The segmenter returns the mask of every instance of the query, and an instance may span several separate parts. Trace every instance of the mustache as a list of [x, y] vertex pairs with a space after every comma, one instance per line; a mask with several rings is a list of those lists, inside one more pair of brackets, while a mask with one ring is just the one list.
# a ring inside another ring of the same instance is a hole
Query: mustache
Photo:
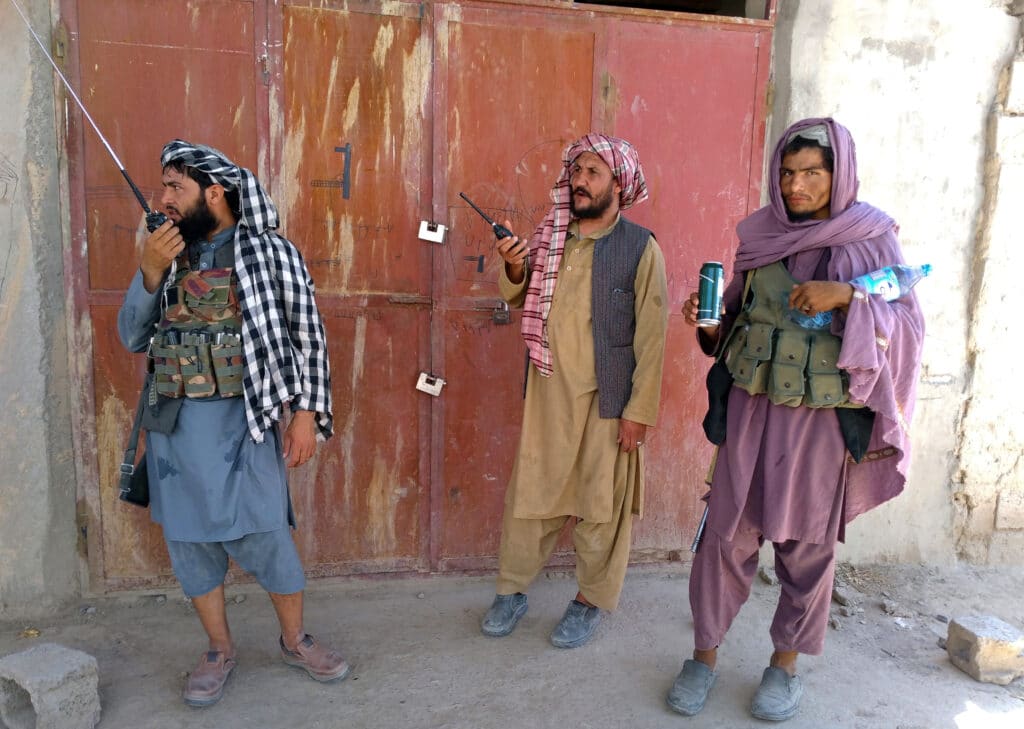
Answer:
[[592, 195], [583, 189], [578, 187], [571, 190], [571, 194], [575, 195], [579, 194], [592, 199]]

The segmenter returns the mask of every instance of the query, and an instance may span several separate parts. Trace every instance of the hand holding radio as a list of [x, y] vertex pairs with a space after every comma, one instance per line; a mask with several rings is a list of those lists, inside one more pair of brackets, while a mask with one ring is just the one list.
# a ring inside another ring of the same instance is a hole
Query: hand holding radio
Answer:
[[140, 265], [146, 290], [151, 293], [156, 291], [172, 263], [184, 249], [185, 242], [178, 228], [171, 220], [166, 220], [146, 238], [143, 248]]
[[[529, 250], [527, 241], [521, 239], [516, 235], [500, 238], [497, 244], [497, 250], [506, 264], [506, 269], [509, 279], [512, 283], [521, 283], [525, 274]], [[505, 220], [507, 226], [511, 221]]]

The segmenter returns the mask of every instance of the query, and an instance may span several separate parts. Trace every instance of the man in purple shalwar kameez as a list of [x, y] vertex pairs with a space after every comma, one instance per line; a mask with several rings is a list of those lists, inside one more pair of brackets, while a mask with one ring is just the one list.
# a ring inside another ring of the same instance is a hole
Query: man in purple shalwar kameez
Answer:
[[[777, 144], [771, 164], [770, 203], [738, 224], [739, 245], [720, 326], [697, 329], [703, 352], [717, 356], [733, 376], [725, 410], [725, 428], [713, 472], [706, 529], [693, 563], [689, 588], [696, 644], [692, 660], [686, 660], [667, 697], [670, 708], [689, 716], [701, 711], [716, 677], [717, 650], [749, 592], [757, 568], [759, 546], [767, 539], [773, 543], [781, 593], [770, 633], [775, 648], [750, 709], [756, 718], [780, 721], [795, 715], [804, 689], [795, 668], [798, 653], [822, 654], [832, 589], [836, 543], [844, 539], [846, 522], [902, 492], [910, 459], [909, 424], [913, 410], [924, 328], [922, 315], [913, 291], [890, 303], [846, 281], [882, 267], [903, 262], [894, 220], [877, 208], [856, 200], [858, 184], [854, 143], [847, 129], [830, 119], [806, 119], [791, 126]], [[831, 311], [831, 323], [818, 331], [801, 326], [793, 312], [809, 317]], [[682, 307], [686, 322], [696, 325], [696, 293]]]

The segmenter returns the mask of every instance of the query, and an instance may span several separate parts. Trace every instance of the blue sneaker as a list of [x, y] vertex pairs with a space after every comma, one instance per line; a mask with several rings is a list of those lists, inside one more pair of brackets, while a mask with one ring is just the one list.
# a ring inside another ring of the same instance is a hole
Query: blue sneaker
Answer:
[[764, 670], [761, 682], [752, 702], [751, 711], [752, 715], [759, 719], [771, 721], [784, 721], [794, 716], [798, 709], [803, 693], [803, 685], [799, 676], [790, 676], [785, 670], [775, 667], [769, 667]]
[[666, 700], [670, 708], [679, 713], [686, 716], [693, 716], [697, 714], [703, 709], [711, 689], [717, 678], [717, 673], [704, 663], [694, 660], [687, 659], [672, 686]]
[[521, 592], [510, 595], [496, 595], [492, 604], [482, 621], [481, 630], [484, 635], [492, 637], [502, 637], [511, 633], [519, 620], [528, 610], [527, 596]]
[[574, 599], [569, 603], [562, 618], [550, 636], [551, 643], [557, 648], [575, 648], [584, 645], [594, 634], [601, 619], [601, 612], [599, 608], [583, 604]]

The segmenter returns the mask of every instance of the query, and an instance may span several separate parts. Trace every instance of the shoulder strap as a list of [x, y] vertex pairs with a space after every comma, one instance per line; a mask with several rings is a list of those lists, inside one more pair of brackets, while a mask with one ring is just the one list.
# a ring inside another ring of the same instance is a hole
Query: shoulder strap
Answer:
[[141, 391], [132, 429], [130, 435], [128, 443], [120, 469], [120, 474], [129, 476], [133, 475], [135, 470], [135, 460], [143, 412], [148, 396], [150, 375], [147, 374]]
[[[741, 298], [741, 311], [745, 304], [749, 292], [754, 272], [752, 268], [745, 273], [745, 282], [743, 292]], [[719, 340], [722, 346], [715, 360], [720, 361], [725, 351], [725, 346], [728, 342], [739, 321], [738, 314], [729, 332], [725, 337]]]

